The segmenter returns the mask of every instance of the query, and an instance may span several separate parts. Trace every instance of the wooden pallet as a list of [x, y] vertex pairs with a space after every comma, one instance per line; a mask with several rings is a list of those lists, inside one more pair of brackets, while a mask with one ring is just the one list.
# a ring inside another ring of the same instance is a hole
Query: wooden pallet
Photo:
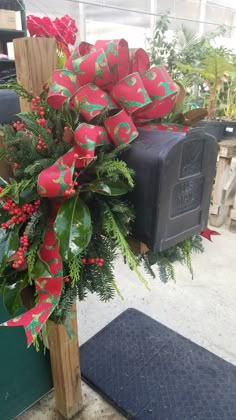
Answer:
[[[228, 217], [230, 214], [230, 218], [236, 222], [236, 201], [235, 197], [236, 193], [236, 168], [232, 168], [232, 160], [236, 155], [236, 138], [231, 140], [226, 140], [219, 143], [219, 157], [216, 174], [214, 186], [212, 196], [212, 202], [210, 208], [210, 225], [218, 227], [226, 223]], [[233, 210], [229, 211], [233, 206]]]

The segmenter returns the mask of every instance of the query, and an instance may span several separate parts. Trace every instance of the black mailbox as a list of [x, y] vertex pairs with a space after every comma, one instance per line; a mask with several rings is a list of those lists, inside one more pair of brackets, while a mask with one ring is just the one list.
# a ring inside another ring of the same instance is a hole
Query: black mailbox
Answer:
[[201, 233], [207, 226], [211, 193], [214, 180], [218, 147], [215, 138], [204, 133], [203, 129], [197, 128], [189, 130], [186, 135], [182, 133], [141, 130], [139, 136], [132, 144], [122, 157], [135, 172], [135, 187], [129, 198], [135, 207], [136, 219], [133, 234], [135, 238], [147, 245], [149, 249], [155, 252], [162, 251], [195, 234]]

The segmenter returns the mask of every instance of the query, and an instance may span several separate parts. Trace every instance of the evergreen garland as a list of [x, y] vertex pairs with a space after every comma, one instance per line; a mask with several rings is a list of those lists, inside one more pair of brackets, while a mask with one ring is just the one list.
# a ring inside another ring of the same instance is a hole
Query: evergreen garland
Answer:
[[183, 241], [177, 244], [177, 245], [166, 250], [158, 253], [154, 253], [150, 251], [140, 257], [144, 264], [144, 267], [147, 273], [151, 275], [154, 279], [156, 277], [155, 273], [151, 267], [156, 265], [158, 269], [160, 280], [165, 283], [171, 280], [176, 280], [175, 268], [175, 264], [178, 262], [187, 267], [193, 279], [192, 256], [193, 253], [202, 253], [204, 250], [202, 242], [202, 239], [200, 235], [196, 235], [191, 238]]
[[[68, 102], [64, 103], [62, 110], [58, 111], [49, 107], [44, 92], [40, 97], [36, 97], [14, 82], [4, 87], [15, 89], [16, 93], [32, 102], [34, 113], [19, 113], [19, 120], [11, 126], [2, 126], [4, 144], [0, 151], [0, 160], [9, 164], [12, 172], [8, 180], [0, 179], [0, 292], [11, 315], [15, 314], [22, 304], [20, 297], [20, 291], [28, 285], [35, 299], [30, 306], [34, 306], [37, 301], [35, 282], [37, 278], [36, 267], [40, 260], [39, 255], [42, 246], [47, 225], [52, 215], [52, 207], [50, 199], [39, 197], [37, 189], [37, 177], [45, 169], [49, 167], [72, 147], [64, 139], [65, 130], [69, 130], [72, 134], [80, 121], [80, 114], [70, 109]], [[94, 159], [86, 166], [78, 169], [73, 181], [74, 186], [78, 184], [75, 194], [79, 199], [91, 219], [91, 238], [81, 251], [67, 259], [62, 254], [63, 268], [63, 287], [59, 303], [49, 319], [55, 322], [64, 324], [69, 332], [70, 309], [77, 299], [84, 300], [89, 292], [97, 294], [102, 301], [111, 300], [119, 292], [114, 275], [114, 265], [118, 252], [122, 254], [124, 260], [144, 284], [148, 288], [147, 281], [139, 270], [143, 265], [147, 273], [154, 277], [153, 264], [158, 266], [160, 279], [164, 282], [175, 279], [174, 263], [180, 262], [188, 267], [189, 271], [193, 274], [191, 260], [192, 252], [203, 252], [201, 237], [196, 236], [179, 244], [172, 248], [157, 254], [150, 251], [143, 255], [135, 255], [126, 239], [132, 234], [132, 225], [135, 216], [134, 211], [125, 198], [127, 192], [134, 187], [134, 174], [118, 156], [127, 146], [116, 147], [104, 146], [97, 149]], [[7, 293], [12, 283], [11, 298], [14, 290], [16, 295], [10, 307]], [[19, 249], [26, 266], [14, 259]], [[14, 209], [19, 209], [21, 216], [16, 213]], [[104, 119], [106, 114], [99, 116]], [[40, 119], [42, 113], [44, 118]]]

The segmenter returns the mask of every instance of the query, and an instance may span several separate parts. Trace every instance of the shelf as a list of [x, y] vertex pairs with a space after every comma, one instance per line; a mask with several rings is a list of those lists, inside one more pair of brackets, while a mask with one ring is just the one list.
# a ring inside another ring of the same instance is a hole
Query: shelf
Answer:
[[12, 40], [16, 38], [20, 38], [25, 36], [25, 32], [26, 31], [22, 30], [4, 29], [0, 28], [0, 41], [4, 42], [2, 43], [12, 42]]

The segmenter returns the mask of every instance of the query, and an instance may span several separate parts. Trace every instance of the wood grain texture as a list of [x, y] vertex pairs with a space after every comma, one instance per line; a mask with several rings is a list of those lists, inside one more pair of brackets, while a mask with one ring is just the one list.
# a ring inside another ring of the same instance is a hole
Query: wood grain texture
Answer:
[[[56, 40], [51, 38], [20, 38], [13, 41], [14, 47], [16, 69], [18, 82], [29, 91], [33, 90], [37, 96], [42, 91], [42, 87], [49, 79], [57, 66]], [[21, 111], [27, 112], [31, 112], [31, 105], [26, 100], [22, 99], [20, 101], [21, 107]]]
[[[79, 358], [79, 348], [77, 330], [77, 326], [76, 311], [72, 323], [73, 330], [76, 334], [73, 340], [70, 339], [63, 325], [58, 325], [52, 324], [49, 333], [49, 342], [51, 363], [53, 375], [53, 380], [55, 391], [56, 408], [64, 419], [70, 419], [82, 409], [82, 400], [81, 377]], [[76, 306], [71, 309], [76, 310]]]

